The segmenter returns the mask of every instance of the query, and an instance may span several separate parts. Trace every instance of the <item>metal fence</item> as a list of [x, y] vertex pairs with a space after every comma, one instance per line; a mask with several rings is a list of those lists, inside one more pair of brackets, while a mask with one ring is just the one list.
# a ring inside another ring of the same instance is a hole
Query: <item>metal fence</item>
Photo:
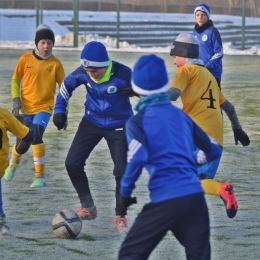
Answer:
[[[91, 0], [47, 0], [8, 1], [0, 0], [0, 47], [8, 42], [34, 42], [35, 29], [39, 23], [44, 23], [48, 25], [53, 29], [57, 39], [56, 45], [77, 47], [78, 43], [83, 44], [91, 39], [106, 39], [119, 48], [125, 45], [133, 45], [137, 47], [164, 47], [169, 46], [177, 35], [181, 32], [192, 32], [195, 24], [195, 19], [193, 13], [194, 7], [202, 1], [192, 0], [183, 0], [178, 4], [181, 1], [169, 0], [99, 0], [95, 1]], [[213, 23], [220, 32], [223, 42], [233, 46], [233, 48], [242, 49], [246, 49], [254, 47], [260, 48], [260, 0], [224, 1], [220, 0], [216, 1], [203, 1], [210, 5]]]

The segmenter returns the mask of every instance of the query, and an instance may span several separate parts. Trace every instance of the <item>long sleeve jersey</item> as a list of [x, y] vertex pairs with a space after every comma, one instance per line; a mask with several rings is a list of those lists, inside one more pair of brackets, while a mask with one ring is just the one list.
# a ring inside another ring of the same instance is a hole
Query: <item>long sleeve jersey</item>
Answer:
[[207, 23], [202, 26], [198, 26], [196, 23], [195, 30], [193, 31], [193, 35], [200, 41], [199, 52], [199, 58], [204, 61], [204, 63], [206, 67], [212, 73], [215, 78], [221, 78], [223, 68], [222, 63], [223, 53], [222, 40], [219, 31], [214, 27], [213, 23], [210, 19]]
[[9, 143], [8, 132], [12, 133], [12, 134], [26, 142], [32, 142], [34, 138], [33, 126], [31, 123], [30, 128], [21, 123], [14, 115], [7, 110], [3, 108], [0, 108], [0, 162], [0, 178], [4, 175], [5, 171], [9, 164], [9, 158], [8, 160], [9, 150]]
[[114, 129], [124, 127], [126, 122], [133, 114], [132, 108], [129, 97], [121, 94], [121, 89], [131, 87], [131, 69], [117, 62], [113, 61], [110, 79], [107, 81], [99, 84], [93, 81], [89, 75], [84, 70], [82, 66], [81, 66], [65, 78], [58, 95], [57, 95], [54, 113], [65, 113], [68, 100], [71, 97], [74, 90], [81, 85], [85, 85], [86, 91], [85, 111], [84, 118], [94, 124], [101, 128], [110, 129]]
[[193, 153], [194, 145], [198, 146], [202, 150], [211, 154], [212, 159], [220, 155], [220, 149], [218, 144], [212, 143], [207, 135], [191, 120], [189, 116], [182, 112], [179, 108], [175, 107], [171, 104], [151, 106], [145, 107], [136, 115], [128, 120], [126, 127], [128, 146], [128, 162], [127, 167], [122, 179], [120, 192], [123, 197], [130, 197], [135, 187], [135, 184], [141, 173], [144, 166], [150, 175], [148, 187], [150, 192], [150, 198], [152, 203], [203, 192], [200, 181], [197, 174], [197, 165]]
[[179, 89], [181, 93], [181, 98], [183, 105], [182, 110], [187, 114], [210, 136], [216, 140], [219, 145], [223, 146], [223, 122], [221, 114], [220, 107], [226, 100], [225, 96], [223, 94], [219, 88], [215, 79], [211, 73], [203, 66], [196, 64], [191, 63], [183, 66], [179, 68], [171, 84], [171, 88]]

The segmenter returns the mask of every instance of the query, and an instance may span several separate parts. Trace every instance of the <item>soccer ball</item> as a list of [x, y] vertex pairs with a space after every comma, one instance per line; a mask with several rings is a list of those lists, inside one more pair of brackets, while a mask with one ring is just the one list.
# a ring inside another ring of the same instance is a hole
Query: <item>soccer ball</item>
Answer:
[[82, 228], [82, 221], [80, 217], [75, 211], [71, 210], [62, 210], [55, 214], [53, 218], [52, 223], [52, 228], [55, 235], [60, 238], [76, 238], [77, 236], [80, 232]]

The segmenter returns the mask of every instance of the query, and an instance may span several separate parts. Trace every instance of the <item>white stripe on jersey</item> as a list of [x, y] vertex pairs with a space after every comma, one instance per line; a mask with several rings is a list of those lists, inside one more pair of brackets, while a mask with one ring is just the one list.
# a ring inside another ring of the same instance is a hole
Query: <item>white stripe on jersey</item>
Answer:
[[223, 56], [223, 52], [222, 51], [218, 53], [217, 53], [214, 55], [213, 56], [211, 59], [212, 60], [216, 59]]
[[62, 97], [63, 97], [66, 102], [68, 102], [69, 98], [69, 95], [66, 88], [64, 84], [64, 82], [63, 82], [60, 89], [60, 93]]
[[132, 139], [128, 146], [127, 161], [128, 162], [130, 161], [142, 145], [141, 143], [134, 139]]

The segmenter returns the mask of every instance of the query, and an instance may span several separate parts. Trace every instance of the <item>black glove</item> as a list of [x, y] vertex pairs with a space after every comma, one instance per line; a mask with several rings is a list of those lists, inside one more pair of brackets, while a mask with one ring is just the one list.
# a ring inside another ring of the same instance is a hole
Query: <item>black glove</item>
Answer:
[[66, 130], [68, 126], [68, 111], [66, 111], [67, 119], [66, 123], [64, 125], [63, 129]]
[[20, 108], [23, 113], [23, 109], [22, 104], [20, 98], [21, 97], [17, 97], [13, 99], [13, 109], [12, 111], [13, 115], [18, 116], [19, 114], [19, 109], [20, 111]]
[[128, 88], [122, 88], [120, 93], [123, 95], [131, 97], [135, 96], [139, 96], [139, 95], [135, 93], [131, 87], [126, 87]]
[[138, 203], [137, 202], [136, 197], [132, 197], [128, 198], [124, 197], [121, 195], [120, 194], [120, 199], [121, 205], [125, 207], [129, 207], [130, 205]]
[[53, 122], [55, 126], [56, 126], [58, 130], [64, 129], [65, 126], [66, 128], [67, 118], [67, 114], [65, 113], [56, 113], [58, 114], [54, 114], [53, 117]]
[[240, 142], [243, 146], [248, 146], [250, 144], [250, 140], [248, 136], [242, 129], [237, 129], [239, 130], [233, 130], [234, 134], [235, 145], [239, 144], [238, 143], [239, 140]]

